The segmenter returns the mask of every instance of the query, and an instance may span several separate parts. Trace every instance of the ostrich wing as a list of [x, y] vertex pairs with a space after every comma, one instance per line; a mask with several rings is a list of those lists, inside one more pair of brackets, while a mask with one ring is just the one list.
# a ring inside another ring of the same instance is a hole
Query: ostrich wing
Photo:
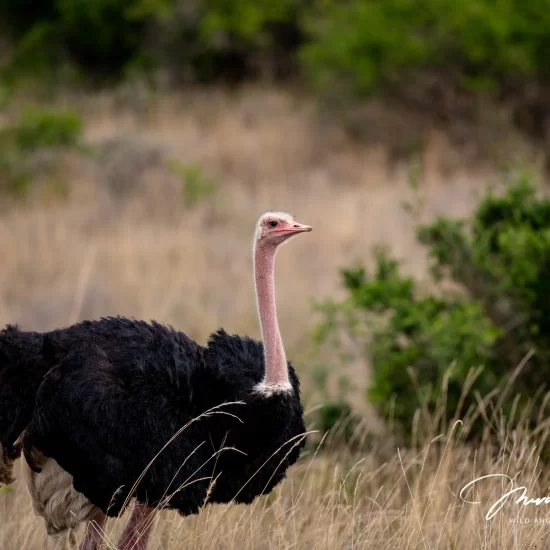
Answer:
[[[46, 376], [38, 392], [34, 418], [22, 437], [26, 457], [32, 468], [32, 449], [36, 448], [43, 454], [56, 460], [60, 466], [72, 475], [74, 488], [109, 515], [117, 515], [124, 507], [131, 492], [141, 501], [154, 506], [167, 504], [185, 514], [196, 513], [203, 501], [209, 484], [208, 478], [213, 474], [212, 459], [214, 441], [206, 441], [205, 436], [217, 431], [198, 428], [201, 420], [188, 424], [199, 412], [190, 398], [189, 375], [190, 355], [193, 351], [166, 345], [164, 349], [136, 354], [131, 361], [112, 362], [103, 351], [94, 345], [84, 345], [70, 351], [63, 361]], [[158, 359], [167, 355], [169, 350], [171, 359], [159, 367]], [[177, 432], [187, 424], [187, 428], [165, 447]]]

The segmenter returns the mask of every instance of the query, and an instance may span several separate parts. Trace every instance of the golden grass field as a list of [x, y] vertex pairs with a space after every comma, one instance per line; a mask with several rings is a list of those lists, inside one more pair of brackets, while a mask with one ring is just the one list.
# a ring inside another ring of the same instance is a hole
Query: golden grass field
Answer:
[[[26, 203], [3, 204], [0, 219], [0, 323], [19, 322], [24, 328], [43, 330], [102, 315], [119, 314], [171, 323], [202, 343], [218, 327], [259, 337], [252, 283], [251, 258], [252, 231], [257, 217], [267, 209], [287, 210], [315, 229], [280, 252], [277, 262], [277, 298], [281, 328], [288, 354], [301, 372], [308, 419], [317, 403], [307, 368], [313, 360], [310, 333], [316, 321], [310, 300], [340, 295], [338, 269], [359, 260], [368, 263], [371, 246], [385, 242], [402, 261], [405, 270], [422, 278], [427, 261], [414, 236], [414, 222], [403, 210], [402, 201], [412, 199], [408, 164], [389, 164], [382, 146], [352, 144], [340, 131], [320, 121], [310, 103], [281, 92], [255, 90], [234, 95], [212, 92], [172, 95], [136, 108], [103, 96], [73, 101], [86, 120], [86, 141], [104, 148], [101, 158], [69, 157], [61, 170], [70, 187], [67, 198], [51, 197], [47, 185], [37, 188]], [[159, 514], [151, 544], [152, 549], [406, 549], [545, 548], [549, 524], [534, 522], [550, 516], [550, 504], [505, 507], [489, 522], [484, 517], [489, 505], [507, 490], [494, 480], [478, 487], [479, 505], [468, 504], [459, 498], [460, 489], [474, 478], [496, 472], [514, 477], [514, 486], [527, 485], [529, 497], [544, 497], [550, 485], [550, 475], [537, 463], [550, 431], [543, 415], [538, 429], [510, 431], [488, 404], [478, 406], [489, 431], [498, 434], [498, 449], [488, 442], [472, 449], [436, 416], [414, 419], [424, 430], [413, 449], [398, 449], [382, 424], [364, 404], [361, 395], [368, 378], [368, 366], [361, 362], [353, 366], [356, 405], [366, 416], [350, 448], [332, 442], [312, 445], [275, 493], [248, 506], [207, 507], [199, 516], [185, 519], [166, 511]], [[420, 161], [425, 220], [440, 214], [467, 215], [485, 185], [499, 181], [493, 168], [480, 166], [448, 170], [444, 161], [457, 155], [441, 136], [433, 134]], [[62, 548], [66, 541], [47, 540], [42, 521], [34, 516], [25, 489], [19, 480], [10, 492], [0, 493], [0, 550]], [[205, 175], [219, 182], [218, 191], [191, 209], [181, 199], [181, 180], [166, 167], [166, 158], [200, 166]], [[109, 521], [105, 544], [113, 549], [122, 521]], [[517, 513], [531, 523], [510, 524]]]

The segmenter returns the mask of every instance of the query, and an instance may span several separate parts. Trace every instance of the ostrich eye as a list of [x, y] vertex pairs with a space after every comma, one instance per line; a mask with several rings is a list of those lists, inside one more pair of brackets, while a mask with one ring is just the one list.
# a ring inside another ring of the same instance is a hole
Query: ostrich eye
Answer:
[[279, 222], [275, 220], [272, 220], [268, 222], [268, 225], [273, 228], [278, 226], [279, 224]]

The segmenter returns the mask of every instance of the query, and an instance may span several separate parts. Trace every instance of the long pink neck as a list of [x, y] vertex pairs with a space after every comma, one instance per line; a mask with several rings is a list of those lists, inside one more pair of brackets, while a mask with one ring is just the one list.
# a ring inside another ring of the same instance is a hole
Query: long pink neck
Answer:
[[269, 387], [285, 386], [289, 384], [287, 364], [282, 340], [279, 329], [276, 310], [274, 275], [276, 248], [273, 244], [265, 244], [258, 240], [255, 245], [254, 262], [254, 271], [257, 302], [265, 356], [265, 385]]

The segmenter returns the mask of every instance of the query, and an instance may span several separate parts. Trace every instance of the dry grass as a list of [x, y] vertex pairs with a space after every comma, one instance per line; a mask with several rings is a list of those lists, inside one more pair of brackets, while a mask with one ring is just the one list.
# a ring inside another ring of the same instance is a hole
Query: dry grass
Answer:
[[[251, 238], [254, 221], [266, 209], [288, 210], [315, 228], [313, 233], [296, 239], [279, 254], [277, 269], [279, 317], [289, 356], [299, 365], [309, 401], [307, 371], [309, 332], [313, 323], [309, 299], [339, 294], [338, 268], [357, 260], [368, 261], [372, 244], [385, 241], [409, 271], [422, 277], [426, 258], [414, 239], [414, 222], [402, 211], [401, 201], [411, 198], [407, 165], [388, 166], [383, 148], [351, 144], [337, 130], [319, 125], [312, 107], [285, 94], [256, 91], [232, 97], [216, 92], [153, 101], [138, 110], [115, 104], [111, 97], [78, 100], [86, 119], [88, 141], [104, 145], [106, 153], [98, 160], [71, 159], [65, 169], [71, 190], [68, 200], [45, 201], [40, 192], [24, 205], [5, 206], [0, 222], [0, 323], [19, 322], [28, 329], [46, 329], [105, 314], [120, 314], [171, 323], [201, 342], [220, 325], [233, 332], [259, 337], [252, 289]], [[550, 480], [535, 460], [549, 432], [546, 423], [533, 433], [500, 427], [500, 450], [487, 444], [473, 450], [443, 430], [436, 444], [427, 439], [415, 450], [396, 450], [387, 436], [369, 434], [369, 445], [355, 450], [345, 448], [305, 455], [276, 493], [247, 507], [207, 507], [200, 516], [184, 519], [164, 511], [153, 534], [153, 549], [374, 548], [514, 548], [525, 548], [544, 547], [545, 524], [510, 525], [511, 507], [489, 523], [483, 517], [483, 506], [464, 504], [457, 495], [461, 487], [479, 475], [507, 472], [529, 487], [529, 495], [543, 496]], [[480, 167], [444, 174], [444, 156], [452, 154], [441, 140], [434, 140], [422, 158], [426, 218], [439, 214], [461, 215], [469, 212], [481, 187], [495, 181], [494, 172]], [[33, 514], [24, 488], [17, 482], [13, 493], [0, 494], [0, 549], [44, 549], [45, 529]], [[167, 155], [184, 164], [197, 164], [220, 183], [220, 191], [196, 207], [186, 208], [181, 199], [181, 181], [165, 168]], [[526, 518], [545, 517], [544, 505], [519, 510]], [[358, 396], [366, 378], [366, 366], [360, 363], [356, 369]], [[486, 503], [499, 492], [494, 482], [481, 497]]]
[[[511, 497], [491, 520], [485, 519], [490, 507], [512, 488], [525, 487], [527, 498], [546, 497], [550, 483], [548, 472], [539, 461], [539, 452], [547, 445], [550, 434], [550, 420], [541, 421], [536, 430], [529, 430], [522, 421], [515, 429], [498, 419], [498, 414], [487, 417], [485, 442], [473, 447], [465, 443], [473, 418], [490, 408], [486, 401], [463, 424], [458, 423], [436, 436], [428, 437], [422, 445], [409, 449], [394, 448], [388, 440], [374, 436], [365, 444], [369, 432], [361, 432], [362, 451], [353, 451], [345, 447], [324, 449], [324, 443], [305, 452], [299, 464], [292, 468], [289, 476], [272, 495], [257, 500], [250, 506], [206, 506], [200, 515], [182, 519], [175, 512], [162, 511], [155, 525], [151, 543], [153, 549], [177, 550], [181, 548], [243, 550], [269, 549], [355, 549], [415, 548], [430, 549], [522, 549], [547, 548], [550, 517], [547, 504], [526, 506], [516, 502], [521, 493]], [[45, 545], [43, 527], [33, 516], [27, 495], [20, 489], [2, 498], [1, 548], [43, 549]], [[104, 535], [106, 546], [113, 549], [127, 516], [109, 522]], [[482, 480], [460, 497], [461, 490], [475, 479], [490, 474], [500, 474], [498, 479]], [[63, 548], [67, 538], [47, 541], [48, 549]], [[431, 431], [442, 430], [436, 415], [427, 421]]]

